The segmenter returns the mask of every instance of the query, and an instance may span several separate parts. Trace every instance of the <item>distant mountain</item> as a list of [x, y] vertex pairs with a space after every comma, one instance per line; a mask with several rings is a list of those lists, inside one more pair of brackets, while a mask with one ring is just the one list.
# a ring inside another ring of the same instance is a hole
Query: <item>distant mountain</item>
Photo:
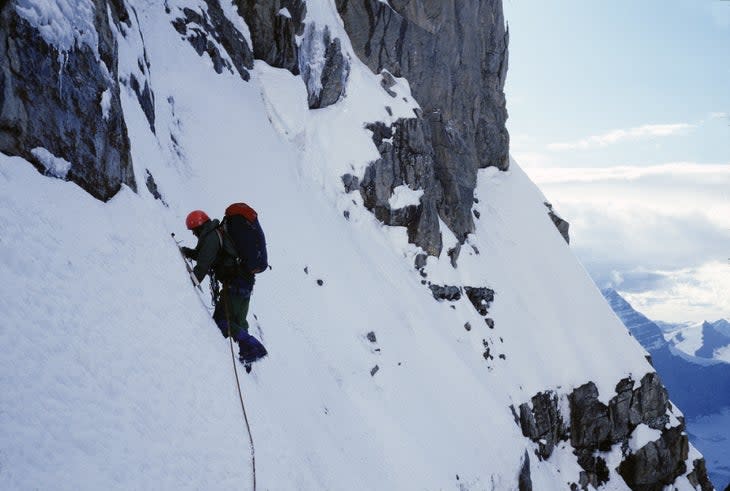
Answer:
[[604, 289], [602, 293], [616, 314], [623, 322], [630, 332], [650, 354], [652, 362], [667, 388], [672, 399], [689, 419], [718, 412], [723, 408], [730, 407], [730, 364], [704, 359], [697, 355], [680, 351], [673, 342], [666, 341], [659, 326], [635, 309], [614, 289]]
[[657, 323], [663, 331], [668, 342], [677, 350], [695, 359], [694, 361], [703, 364], [708, 364], [707, 362], [719, 362], [730, 363], [730, 323], [726, 320], [722, 319], [714, 322], [708, 322], [681, 324]]
[[728, 325], [727, 321], [722, 320], [712, 323], [705, 321], [702, 325], [702, 347], [696, 351], [695, 355], [703, 358], [714, 359], [716, 351], [726, 347], [730, 344], [730, 336], [724, 333], [721, 328]]
[[[685, 324], [656, 323], [637, 311], [614, 289], [604, 289], [602, 293], [614, 311], [630, 332], [650, 354], [652, 362], [669, 392], [672, 401], [676, 403], [687, 419], [687, 428], [691, 441], [705, 455], [710, 477], [720, 490], [730, 482], [730, 469], [727, 464], [730, 457], [730, 426], [726, 424], [730, 417], [730, 364], [720, 361], [717, 355], [723, 356], [724, 348], [730, 340], [725, 334], [730, 326], [728, 322], [724, 320], [693, 325]], [[669, 341], [665, 340], [663, 333], [667, 334]]]

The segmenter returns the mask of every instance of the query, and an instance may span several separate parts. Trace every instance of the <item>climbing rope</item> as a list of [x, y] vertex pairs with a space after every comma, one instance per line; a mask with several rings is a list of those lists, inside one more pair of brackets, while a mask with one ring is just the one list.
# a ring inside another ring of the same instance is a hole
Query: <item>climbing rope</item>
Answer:
[[241, 405], [243, 415], [249, 437], [251, 457], [252, 467], [252, 471], [253, 491], [256, 491], [256, 477], [255, 454], [254, 444], [249, 422], [246, 411], [240, 386], [239, 378], [233, 345], [233, 340], [231, 334], [231, 326], [229, 313], [228, 292], [228, 284], [224, 282], [222, 295], [223, 293], [224, 308], [228, 330], [228, 335], [234, 373], [236, 381], [236, 385]]

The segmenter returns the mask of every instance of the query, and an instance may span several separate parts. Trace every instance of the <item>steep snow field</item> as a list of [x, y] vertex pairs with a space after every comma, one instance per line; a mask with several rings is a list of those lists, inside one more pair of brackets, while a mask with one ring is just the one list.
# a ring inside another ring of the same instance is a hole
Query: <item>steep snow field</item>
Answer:
[[[125, 188], [107, 204], [95, 200], [74, 184], [39, 175], [25, 160], [0, 155], [0, 341], [0, 489], [242, 489], [250, 482], [248, 443], [239, 408], [228, 348], [191, 285], [169, 232], [195, 244], [183, 225], [186, 212], [199, 207], [218, 217], [229, 203], [244, 200], [257, 209], [266, 232], [272, 269], [258, 277], [248, 320], [271, 352], [241, 383], [252, 425], [260, 489], [515, 489], [525, 449], [534, 448], [514, 422], [509, 406], [524, 403], [542, 389], [566, 391], [593, 380], [604, 402], [613, 397], [616, 382], [630, 374], [637, 381], [650, 370], [641, 347], [627, 334], [547, 216], [543, 197], [514, 161], [510, 171], [480, 170], [476, 209], [481, 215], [455, 270], [447, 257], [429, 259], [426, 270], [432, 283], [490, 287], [497, 293], [490, 311], [496, 329], [490, 330], [465, 297], [454, 303], [436, 301], [412, 264], [418, 249], [407, 243], [405, 229], [384, 227], [363, 207], [359, 193], [345, 194], [339, 177], [347, 171], [359, 175], [378, 154], [363, 123], [409, 117], [417, 106], [404, 79], [395, 88], [401, 96], [393, 100], [354, 55], [346, 99], [327, 109], [309, 112], [302, 80], [258, 62], [248, 83], [225, 71], [220, 76], [176, 34], [164, 10], [153, 1], [135, 2], [150, 61], [157, 134], [153, 135], [133, 92], [121, 93], [140, 193]], [[531, 462], [535, 490], [565, 489], [580, 473], [569, 448], [560, 448], [548, 462]], [[138, 71], [139, 38], [120, 39], [120, 76]], [[311, 11], [342, 36], [329, 2]], [[166, 204], [154, 199], [143, 185], [149, 169]], [[614, 473], [606, 489], [627, 489]], [[394, 202], [419, 199], [416, 192], [394, 196]], [[445, 252], [455, 240], [443, 225]], [[484, 340], [490, 345], [495, 360], [484, 360]], [[376, 333], [376, 344], [365, 339], [369, 331]]]

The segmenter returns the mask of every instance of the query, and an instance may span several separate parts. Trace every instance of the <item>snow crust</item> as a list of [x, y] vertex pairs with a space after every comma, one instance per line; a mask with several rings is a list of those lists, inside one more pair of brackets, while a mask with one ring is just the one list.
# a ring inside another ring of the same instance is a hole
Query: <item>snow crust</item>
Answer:
[[56, 47], [60, 52], [69, 52], [77, 46], [88, 45], [98, 57], [98, 35], [94, 24], [95, 12], [95, 7], [92, 0], [15, 0], [15, 7], [18, 14], [38, 30], [45, 42]]
[[40, 162], [45, 168], [47, 174], [59, 178], [64, 179], [70, 169], [72, 164], [66, 160], [56, 156], [46, 149], [41, 147], [38, 147], [31, 150], [31, 152]]
[[[398, 78], [393, 99], [380, 87], [380, 78], [356, 59], [331, 1], [308, 1], [307, 21], [328, 27], [352, 60], [346, 98], [327, 108], [309, 111], [303, 79], [257, 61], [249, 83], [226, 71], [219, 75], [180, 38], [159, 2], [136, 1], [140, 34], [118, 37], [120, 78], [133, 74], [146, 47], [152, 68], [157, 134], [153, 134], [133, 91], [121, 90], [137, 182], [152, 173], [167, 205], [155, 200], [142, 185], [138, 195], [125, 188], [107, 204], [96, 201], [74, 184], [41, 176], [24, 160], [0, 155], [0, 312], [0, 391], [0, 489], [239, 489], [250, 483], [247, 437], [242, 423], [228, 347], [210, 318], [209, 299], [197, 297], [169, 232], [193, 246], [183, 218], [194, 208], [219, 218], [229, 203], [244, 200], [256, 209], [266, 233], [272, 270], [258, 276], [249, 316], [253, 333], [265, 343], [271, 355], [240, 380], [256, 444], [257, 478], [262, 489], [302, 490], [441, 489], [513, 489], [526, 449], [534, 458], [533, 443], [524, 438], [509, 409], [550, 388], [562, 394], [593, 380], [604, 403], [613, 396], [616, 382], [629, 375], [638, 380], [651, 369], [639, 344], [627, 333], [545, 213], [544, 197], [514, 161], [510, 171], [479, 170], [475, 209], [481, 214], [454, 270], [447, 255], [429, 257], [425, 270], [432, 283], [492, 287], [497, 294], [490, 311], [496, 327], [491, 331], [468, 301], [436, 302], [412, 264], [420, 249], [408, 243], [405, 228], [383, 226], [364, 208], [359, 193], [345, 194], [340, 177], [347, 172], [361, 177], [368, 164], [380, 156], [364, 124], [413, 116], [417, 106], [406, 80]], [[534, 489], [564, 489], [567, 481], [577, 482], [580, 470], [570, 448], [563, 444], [548, 461], [531, 460]], [[484, 342], [505, 359], [484, 360]], [[442, 224], [445, 246], [454, 247], [457, 238]], [[169, 0], [170, 7], [193, 4], [202, 9], [197, 0]], [[618, 477], [606, 489], [628, 489]]]

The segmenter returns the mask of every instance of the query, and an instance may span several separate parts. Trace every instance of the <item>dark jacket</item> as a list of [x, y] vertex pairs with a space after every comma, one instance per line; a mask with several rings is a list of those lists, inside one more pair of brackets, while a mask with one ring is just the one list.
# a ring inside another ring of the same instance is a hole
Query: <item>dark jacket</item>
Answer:
[[231, 281], [238, 278], [252, 276], [241, 271], [237, 264], [234, 246], [228, 237], [218, 230], [221, 221], [214, 219], [202, 224], [198, 233], [198, 242], [196, 248], [187, 255], [197, 262], [192, 271], [200, 283], [211, 270], [217, 279], [224, 282]]

